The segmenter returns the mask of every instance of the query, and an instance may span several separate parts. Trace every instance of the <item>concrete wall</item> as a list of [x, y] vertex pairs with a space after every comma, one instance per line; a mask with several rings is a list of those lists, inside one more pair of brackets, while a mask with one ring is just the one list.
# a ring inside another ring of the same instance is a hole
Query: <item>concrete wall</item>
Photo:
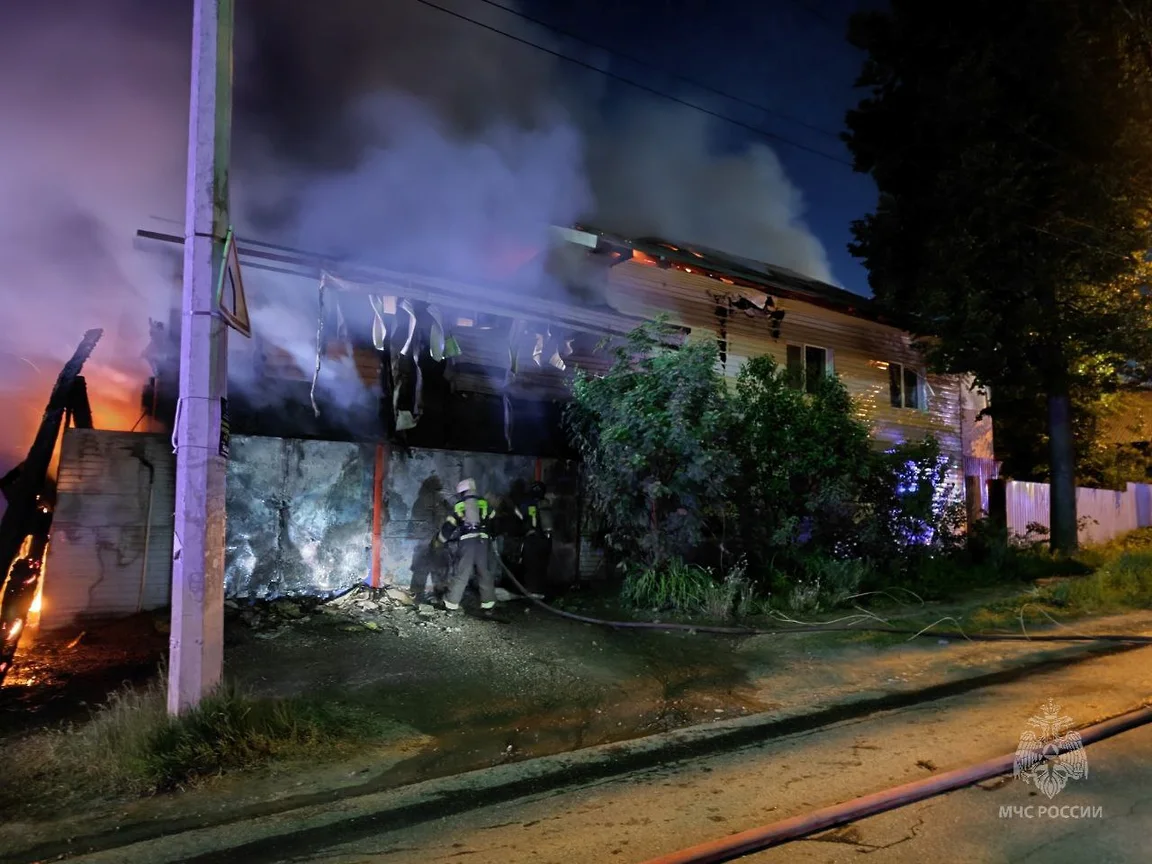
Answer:
[[[237, 597], [266, 597], [338, 592], [371, 578], [373, 487], [376, 445], [237, 436], [234, 441], [227, 488], [228, 524], [226, 594]], [[433, 553], [428, 545], [450, 511], [450, 501], [458, 482], [469, 476], [506, 516], [514, 486], [533, 481], [537, 460], [529, 457], [454, 451], [388, 449], [385, 455], [382, 498], [380, 583], [421, 591], [447, 577], [448, 553]], [[576, 467], [558, 460], [540, 460], [543, 479], [552, 493], [556, 527], [550, 581], [562, 584], [575, 579]]]
[[353, 443], [238, 436], [233, 438], [226, 490], [227, 517], [225, 591], [228, 597], [270, 597], [339, 591], [365, 579], [369, 560], [374, 448]]
[[[169, 603], [173, 534], [174, 458], [168, 436], [69, 428], [63, 436], [58, 477], [58, 496], [45, 567], [41, 627], [48, 630], [64, 627], [84, 616], [111, 616], [164, 607]], [[154, 477], [146, 462], [154, 466]]]
[[[225, 595], [257, 598], [334, 593], [370, 579], [376, 446], [354, 443], [234, 436], [228, 469]], [[174, 459], [167, 435], [69, 429], [61, 453], [59, 499], [46, 563], [42, 627], [61, 628], [84, 616], [117, 616], [169, 604], [174, 500]], [[394, 451], [386, 461], [383, 485], [381, 583], [422, 589], [447, 575], [447, 554], [432, 555], [427, 545], [447, 513], [456, 484], [466, 476], [474, 477], [485, 494], [506, 514], [513, 487], [533, 481], [538, 461], [530, 457], [429, 450]], [[550, 579], [556, 585], [576, 579], [577, 466], [560, 460], [542, 459], [539, 468], [554, 497], [555, 543]], [[154, 486], [145, 460], [155, 467]], [[150, 529], [147, 513], [152, 494]]]

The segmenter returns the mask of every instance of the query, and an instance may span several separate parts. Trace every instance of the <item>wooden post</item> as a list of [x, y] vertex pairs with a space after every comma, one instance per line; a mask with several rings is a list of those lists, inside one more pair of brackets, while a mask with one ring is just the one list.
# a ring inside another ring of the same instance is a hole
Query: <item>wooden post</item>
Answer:
[[7, 493], [8, 507], [0, 521], [0, 588], [6, 579], [9, 571], [21, 548], [36, 510], [37, 497], [43, 488], [56, 446], [64, 413], [70, 404], [73, 384], [102, 335], [102, 330], [94, 329], [86, 332], [74, 354], [61, 371], [53, 388], [38, 431], [12, 490]]

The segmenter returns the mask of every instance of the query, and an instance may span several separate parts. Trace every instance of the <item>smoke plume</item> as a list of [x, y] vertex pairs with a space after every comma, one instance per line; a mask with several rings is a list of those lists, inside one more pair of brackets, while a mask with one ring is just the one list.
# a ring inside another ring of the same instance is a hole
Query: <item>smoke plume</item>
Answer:
[[[243, 235], [441, 276], [496, 278], [501, 259], [523, 261], [546, 244], [546, 225], [580, 220], [633, 236], [653, 234], [777, 263], [826, 281], [831, 278], [822, 246], [802, 225], [802, 200], [767, 147], [719, 153], [710, 121], [694, 111], [642, 103], [615, 120], [587, 110], [604, 82], [584, 73], [575, 76], [555, 58], [418, 3], [362, 0], [249, 0], [238, 5], [233, 186], [234, 221]], [[125, 429], [137, 419], [149, 317], [164, 318], [178, 291], [179, 249], [143, 251], [132, 237], [139, 226], [180, 233], [176, 225], [149, 225], [153, 213], [180, 221], [184, 186], [191, 0], [55, 0], [38, 4], [4, 4], [0, 12], [0, 188], [0, 272], [8, 302], [0, 342], [0, 397], [24, 411], [0, 441], [0, 472], [23, 452], [56, 372], [87, 326], [104, 326], [106, 334], [88, 369], [98, 426]], [[246, 269], [254, 327], [309, 371], [314, 361], [317, 285]], [[472, 17], [542, 44], [548, 37], [488, 5], [442, 1]], [[235, 385], [263, 393], [250, 373], [250, 341], [231, 337]], [[556, 291], [540, 263], [520, 272], [524, 290]], [[348, 312], [368, 320], [366, 302]]]
[[715, 143], [718, 120], [676, 105], [648, 102], [633, 105], [623, 119], [611, 124], [599, 123], [589, 139], [588, 162], [597, 211], [591, 216], [600, 227], [630, 236], [654, 236], [700, 245], [740, 257], [774, 264], [835, 285], [825, 248], [803, 222], [804, 204], [801, 192], [791, 183], [775, 153], [766, 145], [754, 144], [734, 153], [721, 153]]
[[100, 326], [106, 333], [85, 369], [93, 396], [94, 422], [105, 428], [129, 428], [141, 415], [140, 390], [149, 368], [139, 355], [148, 339], [148, 315], [166, 315], [178, 261], [135, 250], [132, 234], [149, 212], [181, 213], [187, 113], [189, 19], [151, 15], [148, 2], [65, 2], [58, 0], [39, 4], [0, 5], [0, 273], [4, 304], [0, 334], [0, 402], [5, 412], [0, 434], [0, 475], [24, 457], [61, 364], [72, 354], [86, 329]]

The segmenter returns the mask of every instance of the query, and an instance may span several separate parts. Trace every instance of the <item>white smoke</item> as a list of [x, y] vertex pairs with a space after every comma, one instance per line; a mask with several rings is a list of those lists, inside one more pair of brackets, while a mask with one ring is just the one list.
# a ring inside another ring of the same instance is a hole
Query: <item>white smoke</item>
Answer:
[[622, 124], [602, 126], [590, 137], [589, 168], [597, 210], [590, 217], [601, 227], [632, 236], [655, 236], [687, 244], [694, 243], [739, 257], [775, 264], [827, 283], [835, 284], [826, 250], [803, 221], [805, 208], [802, 194], [788, 178], [774, 150], [756, 142], [737, 152], [721, 153], [716, 142], [721, 121], [681, 106], [648, 102], [628, 111]]
[[[395, 269], [461, 277], [485, 272], [500, 254], [544, 247], [546, 225], [584, 220], [628, 235], [658, 234], [772, 262], [831, 281], [825, 250], [804, 226], [802, 199], [766, 146], [721, 154], [712, 140], [716, 122], [687, 109], [642, 104], [614, 124], [564, 109], [588, 98], [588, 75], [572, 80], [554, 58], [418, 4], [383, 4], [361, 0], [252, 0], [238, 6], [233, 201], [239, 234], [356, 257]], [[179, 249], [145, 252], [133, 238], [138, 226], [180, 233], [186, 141], [191, 2], [157, 4], [139, 0], [54, 0], [0, 6], [0, 270], [6, 306], [0, 341], [0, 400], [26, 402], [26, 421], [7, 425], [7, 440], [0, 441], [0, 472], [25, 449], [55, 373], [88, 326], [107, 331], [89, 369], [98, 426], [130, 426], [148, 366], [139, 357], [148, 340], [148, 317], [162, 318], [178, 291]], [[249, 270], [254, 326], [310, 371], [315, 351], [316, 286]], [[541, 33], [489, 7], [457, 3], [464, 13], [540, 42]], [[239, 369], [252, 344], [232, 336]], [[27, 385], [28, 360], [42, 371], [30, 396]], [[541, 269], [532, 290], [554, 290]], [[240, 372], [236, 383], [256, 389], [256, 377]], [[178, 224], [149, 224], [152, 213]]]
[[61, 364], [72, 354], [86, 329], [99, 326], [106, 332], [86, 368], [97, 425], [128, 428], [140, 416], [140, 387], [150, 370], [140, 355], [148, 340], [148, 316], [163, 316], [171, 301], [176, 260], [142, 253], [134, 247], [133, 234], [147, 214], [159, 210], [181, 213], [186, 142], [187, 105], [189, 20], [156, 22], [138, 2], [55, 2], [0, 4], [0, 223], [0, 279], [4, 301], [0, 335], [0, 406], [5, 414], [0, 439], [0, 475], [25, 456]]

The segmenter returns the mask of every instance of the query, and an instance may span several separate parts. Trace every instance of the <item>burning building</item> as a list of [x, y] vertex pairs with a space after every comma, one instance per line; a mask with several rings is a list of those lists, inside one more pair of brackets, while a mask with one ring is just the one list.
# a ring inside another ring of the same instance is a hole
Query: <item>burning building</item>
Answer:
[[[445, 513], [447, 496], [461, 478], [471, 475], [498, 502], [536, 478], [548, 482], [557, 516], [556, 550], [549, 575], [558, 584], [593, 576], [601, 556], [581, 529], [579, 468], [562, 432], [561, 414], [574, 370], [603, 371], [610, 357], [596, 347], [658, 314], [666, 314], [686, 338], [716, 340], [724, 375], [734, 378], [745, 359], [770, 353], [807, 383], [826, 373], [841, 376], [872, 426], [879, 446], [935, 434], [955, 465], [957, 483], [994, 474], [988, 420], [979, 420], [961, 377], [927, 374], [908, 334], [887, 323], [867, 299], [771, 265], [655, 239], [631, 239], [585, 229], [555, 229], [553, 249], [516, 256], [477, 284], [345, 263], [278, 246], [240, 241], [239, 248], [250, 295], [252, 339], [233, 338], [230, 348], [229, 451], [226, 592], [234, 598], [333, 593], [363, 582], [424, 590], [443, 564], [431, 559], [427, 544]], [[128, 613], [167, 604], [171, 567], [174, 460], [168, 435], [69, 429], [64, 436], [59, 473], [59, 498], [44, 591], [43, 627], [62, 626], [82, 615]], [[174, 409], [175, 355], [170, 329], [155, 324], [150, 359], [155, 373], [144, 401], [154, 428], [170, 426]], [[269, 338], [289, 290], [310, 314], [308, 340]], [[566, 299], [547, 299], [517, 281], [528, 263], [570, 287]], [[970, 495], [980, 495], [981, 482], [968, 482]], [[155, 241], [176, 239], [142, 231]]]

